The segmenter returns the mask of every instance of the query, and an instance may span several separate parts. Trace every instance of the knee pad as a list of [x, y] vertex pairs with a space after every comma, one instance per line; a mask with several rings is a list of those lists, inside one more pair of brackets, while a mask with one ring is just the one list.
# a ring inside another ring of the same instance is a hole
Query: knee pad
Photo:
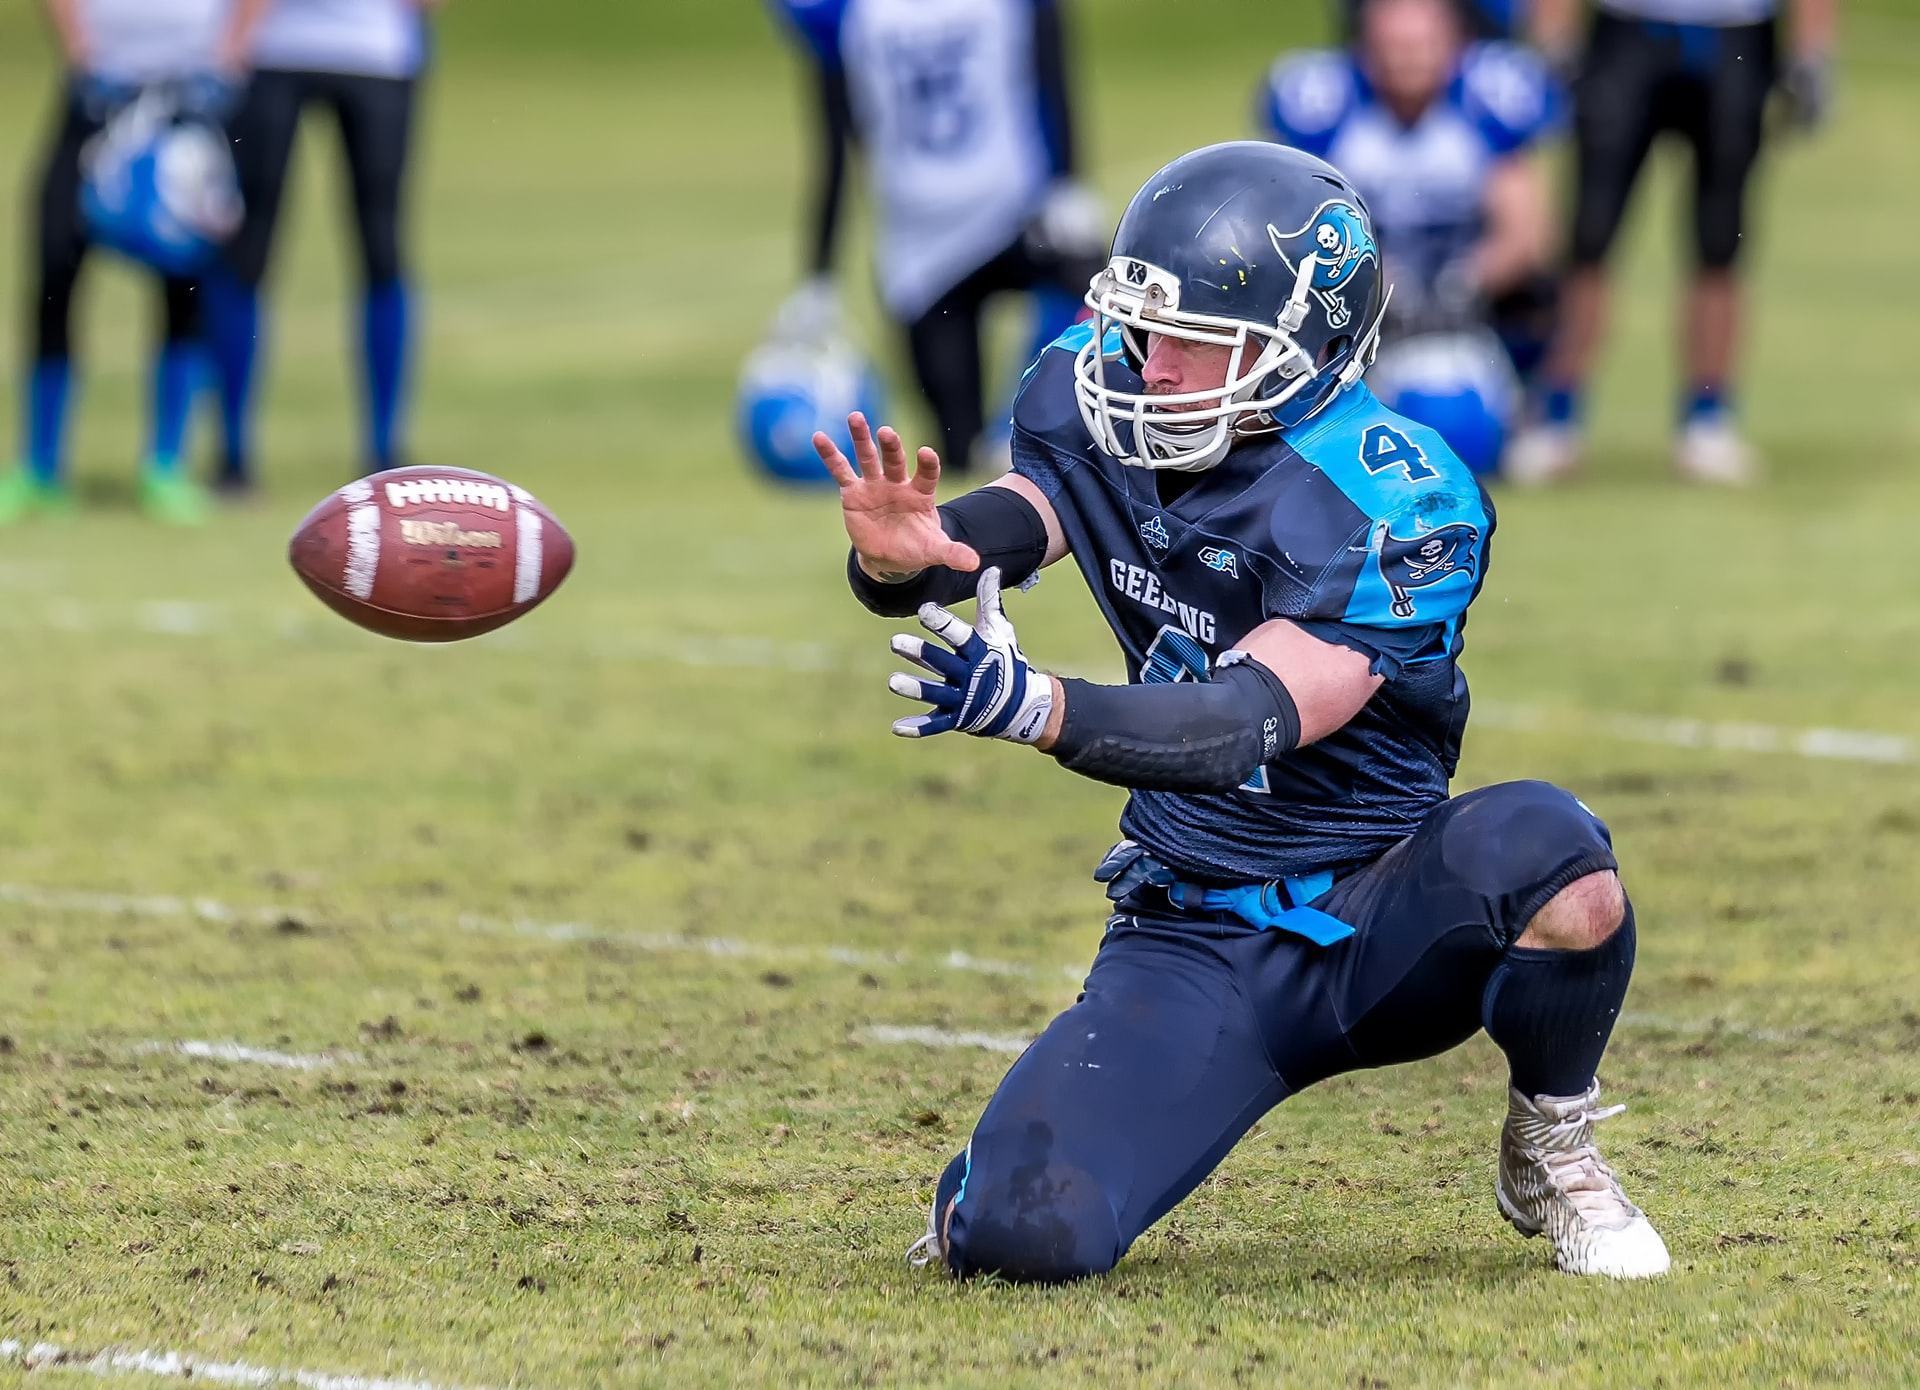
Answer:
[[1120, 1254], [1118, 1222], [1105, 1192], [1093, 1176], [1075, 1165], [1059, 1162], [1019, 1166], [991, 1176], [965, 1160], [950, 1217], [945, 1211], [948, 1266], [960, 1277], [991, 1273], [1015, 1282], [1062, 1283], [1101, 1273], [1113, 1268]]
[[1555, 894], [1574, 881], [1591, 873], [1618, 868], [1607, 827], [1572, 794], [1547, 782], [1523, 781], [1483, 788], [1457, 799], [1457, 810], [1448, 827], [1444, 853], [1449, 868], [1494, 904], [1495, 916], [1511, 941]]

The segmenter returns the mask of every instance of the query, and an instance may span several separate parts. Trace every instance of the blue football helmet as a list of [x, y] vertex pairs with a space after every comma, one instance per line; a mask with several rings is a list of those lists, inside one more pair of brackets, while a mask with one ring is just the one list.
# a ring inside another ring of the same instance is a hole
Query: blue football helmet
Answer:
[[1475, 475], [1497, 474], [1508, 435], [1520, 407], [1521, 389], [1503, 344], [1485, 327], [1467, 331], [1419, 335], [1391, 342], [1383, 351], [1372, 378], [1372, 388], [1388, 408], [1436, 431]]
[[[1085, 303], [1098, 315], [1095, 334], [1076, 359], [1076, 394], [1083, 419], [1098, 446], [1128, 465], [1193, 471], [1215, 466], [1237, 438], [1291, 427], [1310, 417], [1361, 377], [1374, 358], [1387, 295], [1371, 217], [1359, 192], [1332, 166], [1300, 151], [1265, 142], [1243, 141], [1212, 145], [1177, 159], [1153, 176], [1132, 199], [1117, 229], [1108, 266], [1093, 278]], [[1149, 395], [1138, 377], [1153, 334], [1233, 349], [1226, 382], [1220, 389], [1171, 395]]]
[[92, 239], [163, 273], [186, 276], [206, 267], [222, 243], [240, 226], [243, 210], [237, 179], [226, 136], [209, 118], [186, 111], [177, 92], [165, 86], [146, 90], [114, 115], [82, 151], [81, 207]]
[[743, 367], [736, 403], [737, 428], [745, 453], [770, 478], [781, 483], [832, 485], [833, 481], [811, 445], [812, 434], [818, 429], [830, 435], [849, 458], [854, 451], [846, 420], [857, 409], [876, 421], [886, 414], [883, 388], [871, 364], [846, 340], [809, 343], [775, 340], [755, 350]]

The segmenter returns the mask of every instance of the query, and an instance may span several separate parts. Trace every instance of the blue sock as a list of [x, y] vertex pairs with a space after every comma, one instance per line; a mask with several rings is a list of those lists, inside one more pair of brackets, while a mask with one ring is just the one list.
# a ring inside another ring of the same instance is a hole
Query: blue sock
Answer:
[[221, 271], [207, 277], [202, 288], [208, 347], [220, 388], [224, 445], [222, 475], [228, 481], [244, 481], [250, 474], [252, 450], [252, 404], [263, 317], [257, 287], [246, 285]]
[[148, 463], [155, 472], [173, 473], [180, 459], [193, 403], [202, 382], [205, 362], [203, 350], [196, 344], [188, 342], [166, 343], [153, 362], [151, 380], [151, 433]]
[[25, 447], [27, 465], [35, 481], [50, 485], [59, 482], [64, 460], [66, 427], [72, 375], [70, 358], [40, 359], [34, 364], [29, 381]]
[[1683, 425], [1721, 420], [1730, 414], [1732, 409], [1730, 394], [1724, 385], [1705, 384], [1696, 386], [1682, 401], [1681, 421]]
[[367, 437], [367, 463], [375, 470], [394, 467], [396, 442], [405, 395], [408, 362], [410, 298], [405, 282], [398, 279], [368, 288], [363, 304], [362, 337]]
[[1583, 402], [1578, 388], [1562, 385], [1547, 387], [1542, 398], [1542, 419], [1547, 425], [1567, 427], [1578, 426], [1583, 412]]
[[1513, 1087], [1528, 1097], [1579, 1095], [1592, 1083], [1627, 991], [1635, 955], [1636, 931], [1631, 904], [1621, 926], [1606, 942], [1583, 952], [1510, 947], [1489, 980], [1483, 999], [1483, 1022], [1489, 1036], [1508, 1057]]

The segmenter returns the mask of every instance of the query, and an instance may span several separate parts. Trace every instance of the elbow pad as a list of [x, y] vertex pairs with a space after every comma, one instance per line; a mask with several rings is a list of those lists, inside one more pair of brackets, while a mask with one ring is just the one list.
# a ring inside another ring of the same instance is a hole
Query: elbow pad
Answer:
[[[981, 570], [996, 565], [1001, 569], [1003, 588], [1016, 588], [1038, 571], [1047, 554], [1046, 526], [1036, 508], [1025, 498], [1005, 487], [982, 487], [938, 508], [942, 528], [950, 538], [971, 546], [981, 557]], [[902, 583], [885, 583], [871, 578], [859, 567], [857, 555], [850, 550], [847, 563], [848, 583], [856, 598], [871, 612], [888, 617], [909, 617], [927, 602], [946, 605], [974, 597], [980, 571], [962, 572], [943, 566], [932, 567]]]
[[1063, 678], [1065, 713], [1059, 737], [1049, 752], [1065, 767], [1092, 779], [1139, 790], [1202, 793], [1228, 792], [1246, 781], [1258, 767], [1298, 745], [1301, 725], [1296, 704], [1281, 679], [1259, 663], [1245, 658], [1222, 666], [1212, 681], [1110, 686]]

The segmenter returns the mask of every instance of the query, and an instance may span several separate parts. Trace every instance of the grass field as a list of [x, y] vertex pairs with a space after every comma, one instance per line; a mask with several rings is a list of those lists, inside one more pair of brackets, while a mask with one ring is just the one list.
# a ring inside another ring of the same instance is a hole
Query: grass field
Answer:
[[[1920, 1383], [1920, 807], [1913, 521], [1920, 504], [1912, 148], [1920, 25], [1891, 3], [1851, 19], [1839, 120], [1818, 146], [1782, 151], [1761, 191], [1748, 418], [1775, 477], [1747, 496], [1687, 491], [1667, 481], [1674, 166], [1638, 212], [1590, 478], [1557, 494], [1503, 498], [1500, 544], [1466, 657], [1481, 707], [1458, 785], [1542, 775], [1572, 787], [1611, 822], [1641, 914], [1641, 965], [1606, 1079], [1632, 1107], [1603, 1137], [1677, 1257], [1671, 1278], [1642, 1287], [1570, 1282], [1498, 1220], [1490, 1194], [1505, 1069], [1484, 1040], [1427, 1064], [1338, 1080], [1287, 1103], [1108, 1278], [1060, 1291], [953, 1285], [904, 1267], [934, 1179], [1008, 1063], [1003, 1051], [886, 1040], [897, 1026], [1020, 1039], [1069, 1002], [1104, 915], [1088, 872], [1111, 838], [1119, 797], [1015, 749], [887, 739], [887, 631], [844, 597], [837, 516], [818, 498], [767, 494], [735, 462], [726, 419], [733, 370], [792, 276], [799, 153], [792, 74], [754, 7], [462, 4], [452, 9], [425, 147], [419, 226], [429, 325], [418, 454], [523, 480], [572, 525], [582, 561], [559, 598], [515, 629], [453, 650], [410, 649], [353, 631], [313, 604], [283, 567], [285, 534], [353, 459], [337, 229], [318, 129], [309, 132], [273, 322], [267, 500], [200, 535], [149, 530], [129, 510], [144, 292], [118, 270], [95, 275], [77, 472], [96, 508], [75, 524], [0, 533], [0, 1345], [50, 1342], [119, 1377], [95, 1352], [176, 1351], [200, 1361], [479, 1387], [626, 1384], [1887, 1385]], [[1287, 7], [1221, 0], [1222, 27], [1192, 24], [1200, 1], [1090, 0], [1089, 141], [1102, 189], [1117, 199], [1171, 152], [1240, 130], [1257, 67], [1289, 34]], [[49, 88], [42, 45], [13, 12], [0, 21], [0, 186], [20, 187]], [[1041, 661], [1094, 672], [1116, 664], [1076, 578], [1063, 572], [1017, 602], [1025, 646]], [[4, 302], [18, 303], [21, 216], [0, 220]], [[0, 1346], [0, 1385], [37, 1383], [55, 1367]], [[257, 1050], [186, 1056], [189, 1040]]]

